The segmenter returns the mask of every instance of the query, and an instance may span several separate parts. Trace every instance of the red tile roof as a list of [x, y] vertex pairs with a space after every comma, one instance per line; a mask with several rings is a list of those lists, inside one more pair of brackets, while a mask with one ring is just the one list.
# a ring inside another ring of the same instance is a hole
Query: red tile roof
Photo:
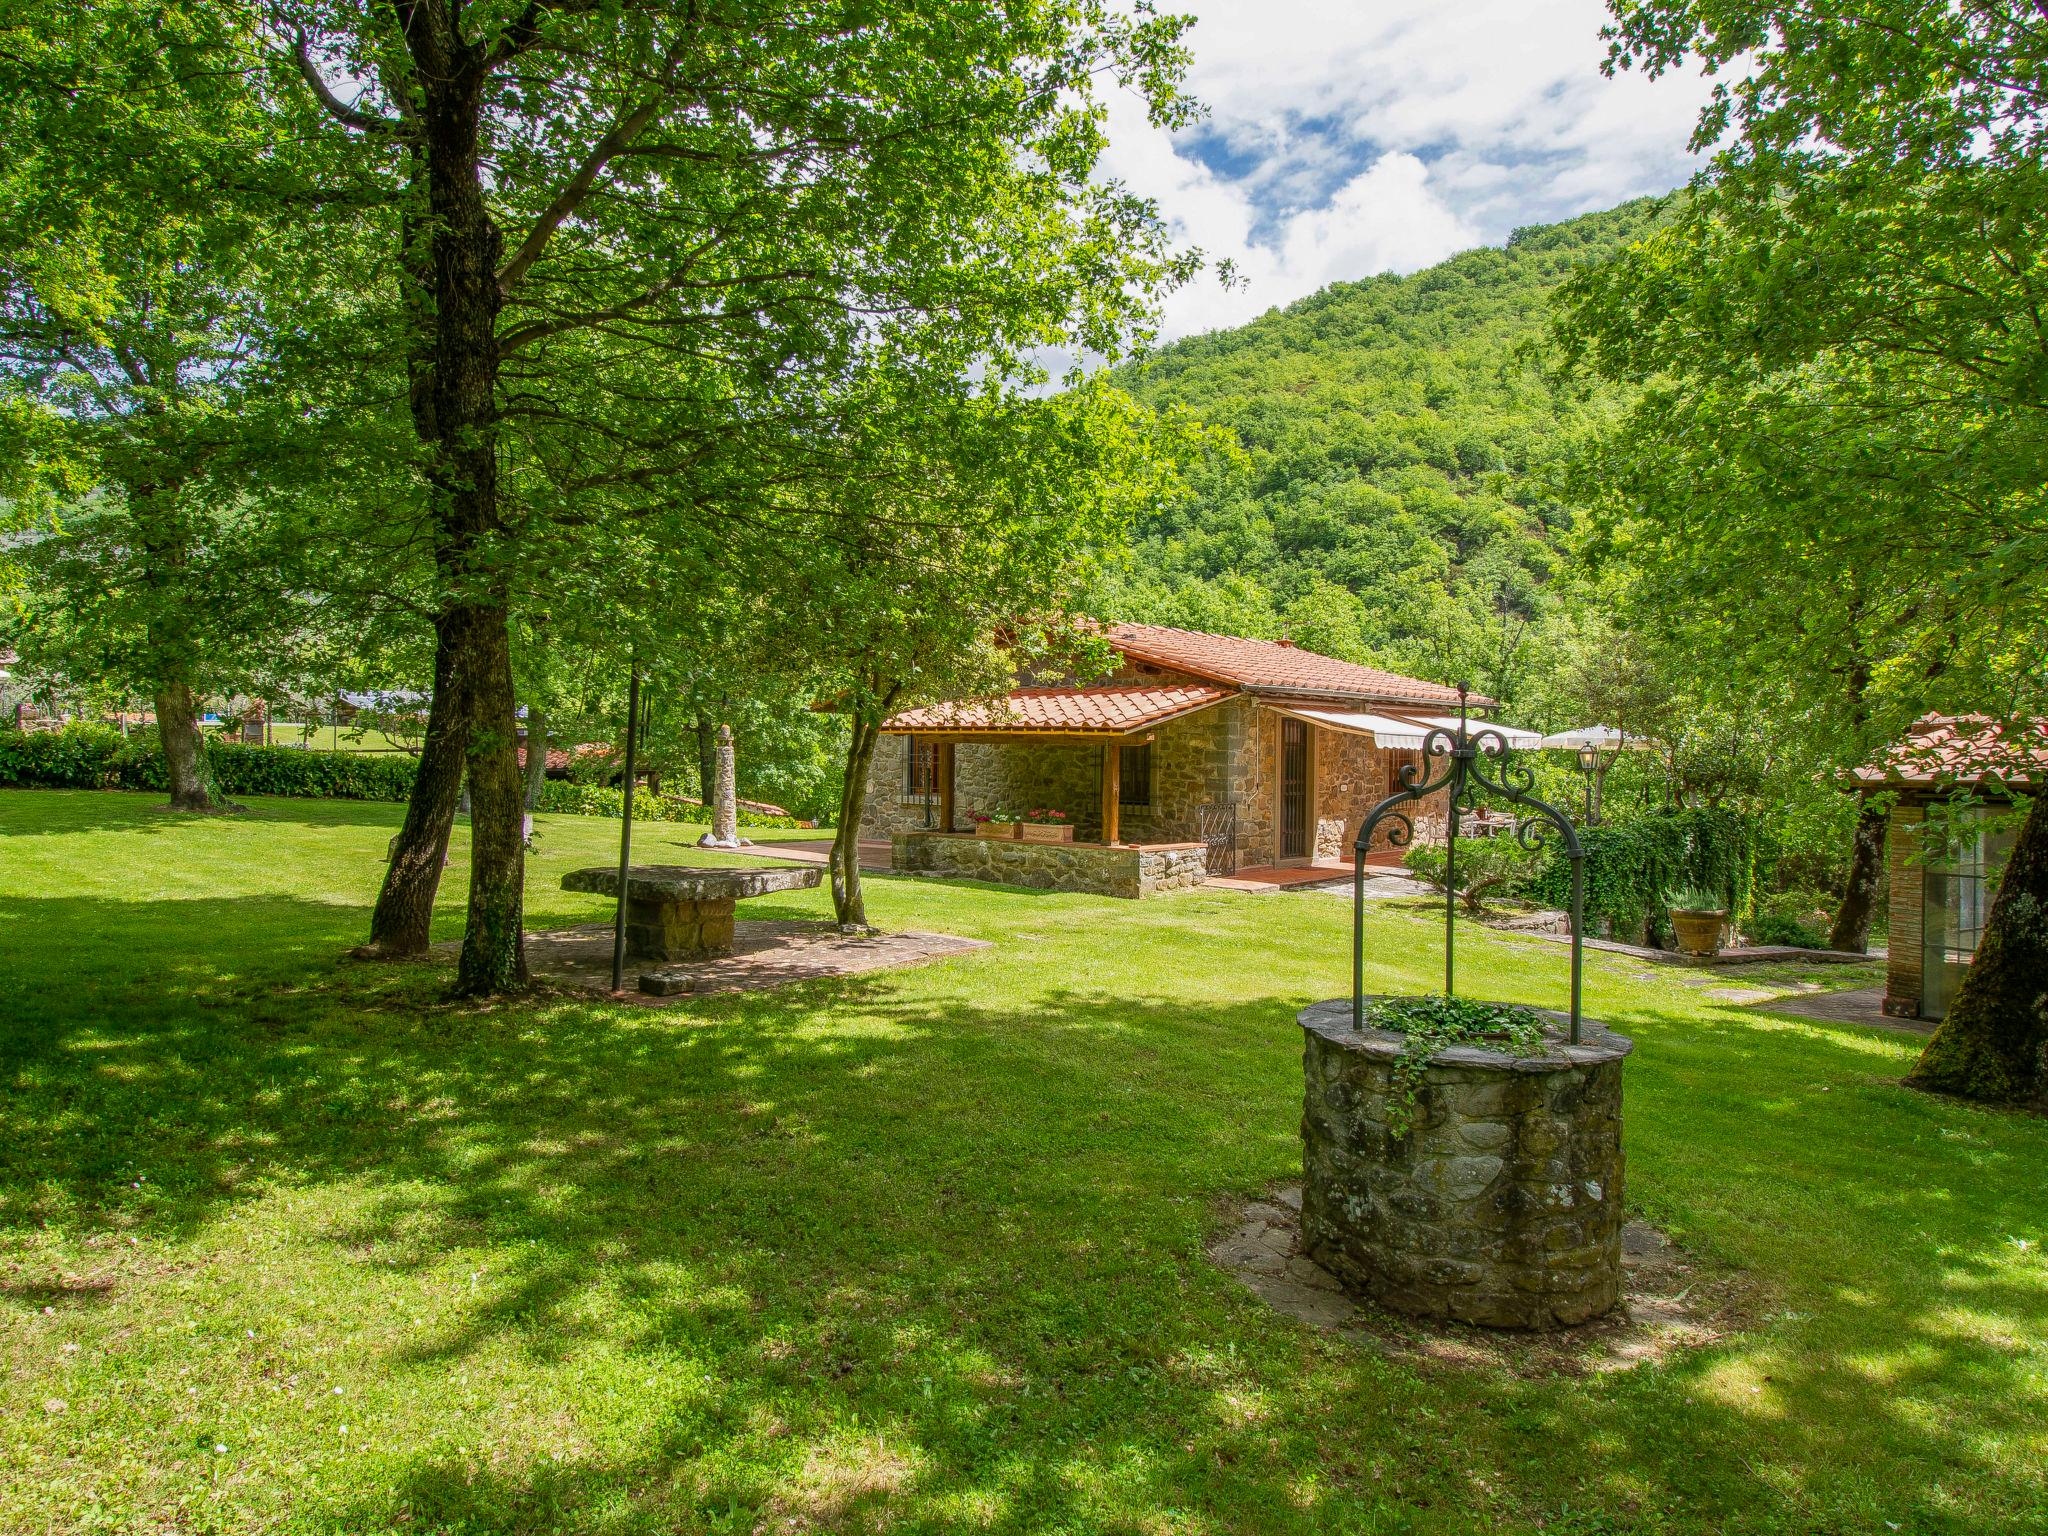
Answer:
[[[1457, 689], [1324, 656], [1283, 641], [1264, 641], [1144, 624], [1119, 623], [1107, 627], [1106, 638], [1125, 656], [1253, 690], [1347, 698], [1364, 702], [1406, 702], [1456, 706]], [[1490, 707], [1493, 700], [1474, 694], [1469, 701], [1476, 707]]]
[[1042, 732], [1119, 734], [1191, 713], [1231, 696], [1232, 688], [1198, 684], [1190, 685], [1020, 689], [993, 703], [948, 703], [902, 712], [888, 721], [882, 729], [892, 732], [945, 732], [949, 731]]
[[1930, 714], [1913, 723], [1905, 740], [1892, 746], [1878, 761], [1857, 770], [1851, 777], [1858, 786], [1928, 787], [1979, 783], [1988, 779], [2012, 785], [2048, 784], [2048, 720], [2037, 720], [2023, 738], [2013, 741], [1999, 724], [1983, 716], [1950, 717]]

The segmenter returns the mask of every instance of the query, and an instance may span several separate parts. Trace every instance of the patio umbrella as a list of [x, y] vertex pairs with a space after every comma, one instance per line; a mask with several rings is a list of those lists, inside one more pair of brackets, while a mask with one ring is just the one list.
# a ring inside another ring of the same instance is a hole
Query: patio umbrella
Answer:
[[1577, 750], [1587, 748], [1598, 750], [1619, 750], [1623, 748], [1641, 748], [1649, 745], [1644, 738], [1629, 736], [1618, 728], [1597, 724], [1552, 734], [1541, 738], [1536, 744], [1539, 749], [1558, 749]]

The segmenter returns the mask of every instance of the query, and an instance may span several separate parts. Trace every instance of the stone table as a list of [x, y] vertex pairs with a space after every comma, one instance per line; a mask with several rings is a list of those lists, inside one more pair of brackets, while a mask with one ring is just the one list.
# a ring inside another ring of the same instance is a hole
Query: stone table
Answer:
[[[778, 865], [728, 869], [662, 865], [632, 867], [629, 872], [626, 919], [627, 954], [630, 958], [662, 962], [693, 961], [733, 954], [735, 906], [738, 899], [819, 886], [824, 871], [816, 866]], [[615, 865], [578, 869], [562, 877], [564, 890], [617, 896], [619, 875]]]

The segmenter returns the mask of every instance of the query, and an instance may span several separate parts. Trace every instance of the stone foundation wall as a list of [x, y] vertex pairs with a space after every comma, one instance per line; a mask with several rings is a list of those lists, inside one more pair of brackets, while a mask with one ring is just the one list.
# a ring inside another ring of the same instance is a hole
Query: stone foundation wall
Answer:
[[1590, 1024], [1580, 1047], [1555, 1042], [1545, 1057], [1518, 1059], [1468, 1046], [1441, 1051], [1426, 1069], [1411, 1131], [1396, 1137], [1386, 1125], [1393, 1066], [1404, 1037], [1383, 1031], [1351, 1032], [1349, 998], [1314, 1005], [1298, 1015], [1305, 1034], [1303, 1235], [1307, 1252], [1349, 1287], [1391, 1310], [1499, 1327], [1546, 1329], [1589, 1321], [1610, 1311], [1620, 1298], [1624, 1174], [1621, 1138], [1622, 1066], [1632, 1042]]
[[1106, 847], [1100, 845], [1035, 843], [957, 835], [910, 832], [892, 836], [892, 868], [898, 871], [1135, 899], [1190, 889], [1206, 877], [1206, 853], [1199, 843]]

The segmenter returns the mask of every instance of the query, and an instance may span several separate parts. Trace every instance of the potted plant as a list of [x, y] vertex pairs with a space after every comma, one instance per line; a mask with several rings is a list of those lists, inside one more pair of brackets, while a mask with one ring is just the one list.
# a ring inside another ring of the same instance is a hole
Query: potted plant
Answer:
[[1023, 841], [1041, 843], [1066, 843], [1073, 841], [1073, 828], [1066, 813], [1057, 809], [1037, 808], [1024, 813], [1019, 835]]
[[1013, 813], [997, 808], [985, 813], [977, 812], [973, 816], [976, 837], [1003, 840], [1017, 840], [1021, 818]]
[[1682, 953], [1704, 956], [1716, 955], [1722, 947], [1722, 937], [1727, 911], [1715, 893], [1700, 886], [1687, 885], [1670, 892], [1666, 896], [1677, 947]]

